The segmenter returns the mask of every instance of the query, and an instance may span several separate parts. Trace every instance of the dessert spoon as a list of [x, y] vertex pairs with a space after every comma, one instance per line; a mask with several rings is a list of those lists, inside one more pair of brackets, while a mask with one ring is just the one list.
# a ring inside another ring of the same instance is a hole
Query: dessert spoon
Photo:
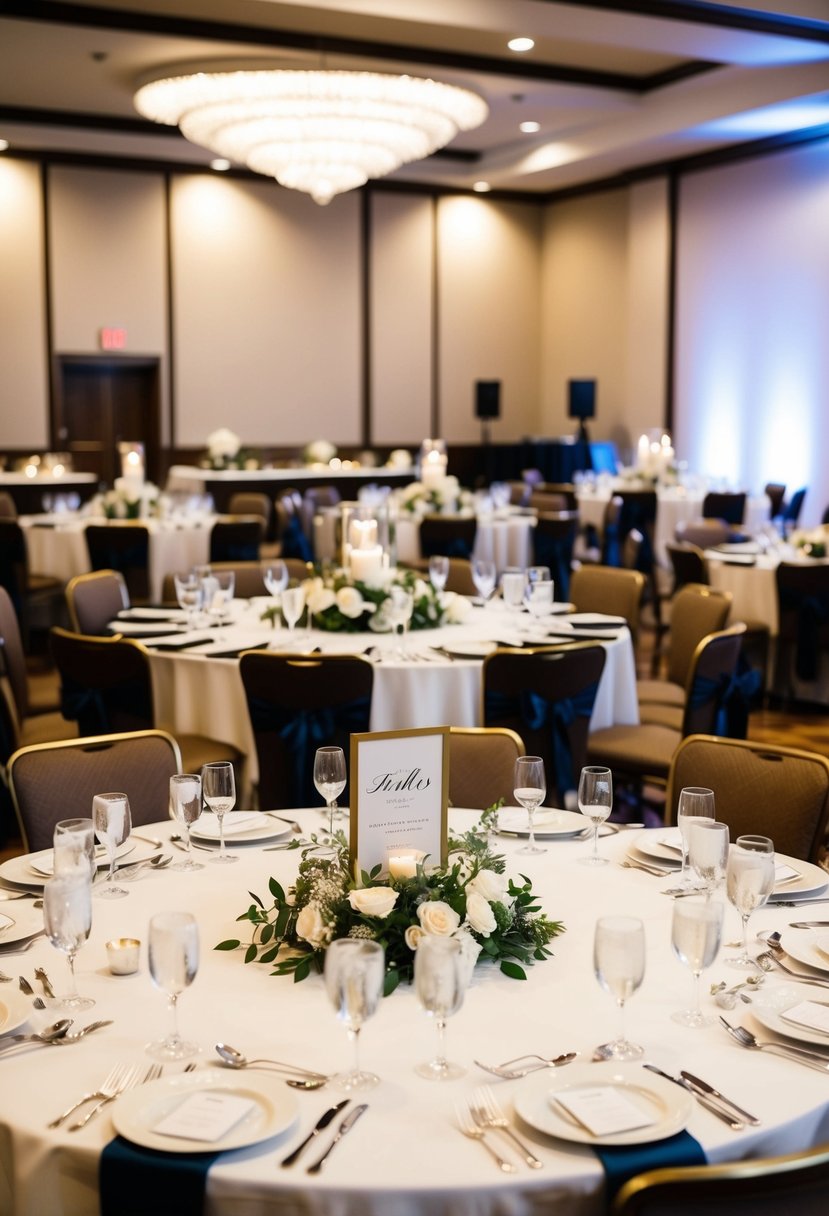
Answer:
[[[217, 1043], [215, 1049], [225, 1064], [232, 1068], [239, 1069], [262, 1064], [267, 1065], [303, 1078], [296, 1087], [303, 1088], [316, 1088], [324, 1084], [329, 1080], [329, 1076], [311, 1070], [277, 1061], [258, 1058], [251, 1061], [235, 1048], [227, 1044]], [[311, 1085], [306, 1085], [305, 1080], [310, 1081]]]

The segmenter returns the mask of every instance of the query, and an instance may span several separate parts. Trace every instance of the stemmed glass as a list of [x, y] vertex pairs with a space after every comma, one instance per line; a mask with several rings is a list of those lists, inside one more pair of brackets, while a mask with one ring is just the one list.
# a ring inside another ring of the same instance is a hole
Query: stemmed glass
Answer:
[[74, 870], [60, 873], [45, 883], [43, 891], [44, 925], [47, 937], [55, 948], [66, 954], [69, 966], [70, 982], [68, 994], [55, 1002], [59, 1007], [72, 1010], [85, 1010], [95, 1005], [94, 999], [79, 996], [74, 969], [75, 955], [88, 938], [92, 922], [91, 879], [89, 871], [82, 867]]
[[325, 800], [328, 813], [328, 833], [332, 834], [334, 817], [341, 815], [337, 807], [337, 799], [346, 786], [346, 765], [343, 749], [338, 746], [325, 746], [317, 749], [315, 757], [313, 778], [316, 789]]
[[442, 592], [445, 588], [448, 578], [450, 567], [450, 562], [448, 556], [434, 555], [429, 560], [429, 575], [430, 581], [434, 589], [438, 592]]
[[305, 605], [305, 588], [301, 585], [296, 587], [287, 587], [282, 591], [281, 606], [283, 616], [288, 627], [290, 641], [295, 639], [294, 629], [303, 612]]
[[688, 862], [690, 829], [694, 822], [713, 822], [715, 817], [715, 802], [713, 790], [703, 787], [685, 787], [680, 792], [677, 811], [677, 825], [680, 833], [682, 853], [682, 863], [678, 885], [685, 889], [690, 888], [691, 884], [688, 874]]
[[271, 563], [264, 571], [263, 577], [266, 588], [271, 596], [278, 597], [288, 587], [289, 576], [287, 567], [284, 561], [278, 560]]
[[97, 839], [106, 847], [110, 865], [106, 886], [95, 893], [98, 897], [111, 899], [124, 897], [129, 893], [123, 888], [115, 885], [116, 850], [129, 836], [131, 829], [131, 818], [129, 802], [126, 793], [104, 793], [93, 797], [93, 818]]
[[389, 590], [388, 611], [396, 636], [400, 630], [400, 644], [397, 650], [398, 657], [402, 659], [406, 657], [406, 634], [412, 616], [414, 604], [414, 597], [411, 591], [400, 585], [392, 585]]
[[641, 986], [645, 967], [645, 938], [643, 922], [638, 918], [626, 916], [607, 916], [599, 919], [596, 924], [594, 938], [594, 970], [599, 984], [614, 997], [619, 1008], [619, 1034], [614, 1040], [598, 1049], [602, 1057], [624, 1060], [636, 1059], [644, 1054], [643, 1048], [627, 1040], [625, 1034], [624, 1013], [626, 1000]]
[[480, 606], [484, 607], [494, 591], [496, 582], [496, 568], [494, 562], [482, 559], [473, 559], [471, 568], [472, 577], [480, 600]]
[[725, 879], [729, 852], [729, 830], [727, 824], [706, 820], [698, 820], [691, 824], [689, 844], [689, 863], [709, 897], [722, 885]]
[[523, 605], [525, 592], [527, 585], [526, 575], [524, 571], [510, 570], [503, 573], [501, 577], [501, 589], [504, 602], [513, 614], [520, 610]]
[[714, 1019], [703, 1014], [700, 1007], [699, 979], [701, 972], [714, 962], [720, 945], [724, 909], [722, 903], [703, 896], [691, 896], [674, 899], [672, 925], [672, 948], [677, 958], [691, 969], [694, 979], [694, 1004], [692, 1009], [678, 1011], [671, 1015], [673, 1020], [682, 1025], [692, 1028], [700, 1028], [712, 1023]]
[[170, 777], [169, 793], [170, 805], [174, 817], [183, 831], [187, 850], [187, 856], [185, 861], [174, 864], [169, 868], [186, 872], [191, 872], [203, 869], [203, 865], [193, 860], [190, 836], [190, 827], [202, 814], [202, 788], [200, 774], [176, 774]]
[[744, 835], [737, 838], [736, 843], [729, 851], [726, 875], [726, 888], [728, 899], [741, 915], [743, 938], [741, 955], [726, 960], [727, 966], [745, 969], [758, 966], [748, 953], [748, 921], [754, 909], [765, 904], [774, 888], [775, 878], [775, 857], [773, 841], [769, 838], [757, 835]]
[[218, 821], [220, 846], [219, 853], [212, 856], [212, 862], [225, 864], [238, 861], [237, 856], [226, 851], [223, 824], [225, 813], [233, 808], [236, 800], [235, 781], [233, 766], [231, 762], [212, 762], [203, 766], [201, 776], [203, 797], [204, 801], [215, 815]]
[[[218, 626], [227, 618], [230, 605], [233, 599], [235, 590], [235, 571], [217, 571], [213, 570], [209, 576], [202, 581], [203, 595], [203, 605], [209, 616]], [[216, 633], [217, 640], [221, 640], [221, 633]]]
[[378, 942], [365, 939], [342, 938], [332, 941], [325, 953], [324, 975], [326, 990], [340, 1020], [345, 1024], [348, 1037], [353, 1046], [353, 1068], [336, 1076], [334, 1082], [338, 1088], [347, 1092], [371, 1089], [379, 1083], [379, 1077], [375, 1074], [361, 1070], [359, 1056], [359, 1035], [363, 1025], [375, 1012], [382, 995], [385, 966], [384, 949]]
[[414, 983], [417, 996], [425, 1012], [434, 1018], [437, 1031], [437, 1052], [433, 1059], [416, 1066], [415, 1072], [426, 1079], [436, 1081], [453, 1080], [465, 1074], [465, 1069], [456, 1063], [448, 1061], [445, 1054], [445, 1031], [447, 1019], [461, 1008], [465, 995], [467, 971], [460, 942], [452, 938], [427, 935], [420, 938], [414, 961]]
[[202, 582], [195, 572], [185, 575], [174, 575], [174, 582], [177, 600], [181, 609], [185, 611], [187, 619], [187, 627], [194, 630], [197, 626], [198, 618], [202, 606], [203, 590]]
[[172, 1014], [172, 1032], [163, 1039], [149, 1044], [146, 1051], [154, 1058], [165, 1061], [184, 1059], [200, 1052], [197, 1045], [182, 1039], [179, 1032], [177, 1002], [181, 992], [194, 981], [199, 961], [199, 942], [198, 927], [194, 916], [186, 912], [161, 912], [151, 918], [149, 929], [149, 968], [153, 984], [167, 995], [169, 1008]]
[[536, 622], [540, 622], [543, 617], [548, 616], [552, 613], [554, 604], [554, 585], [552, 581], [548, 580], [536, 580], [528, 583], [525, 597], [527, 609]]
[[587, 766], [581, 770], [578, 792], [578, 803], [581, 813], [589, 818], [593, 825], [593, 848], [590, 855], [578, 859], [581, 864], [596, 865], [607, 865], [607, 859], [598, 855], [598, 835], [599, 825], [609, 817], [613, 805], [612, 774], [609, 768], [597, 766]]
[[95, 848], [95, 830], [92, 818], [75, 818], [59, 821], [55, 826], [53, 838], [54, 853], [53, 862], [53, 871], [55, 875], [79, 870], [83, 873], [86, 866], [91, 882], [97, 874], [97, 860]]
[[516, 851], [523, 854], [539, 854], [547, 851], [536, 844], [534, 833], [534, 812], [543, 801], [546, 794], [546, 779], [543, 759], [536, 756], [521, 756], [516, 759], [514, 770], [514, 798], [527, 811], [529, 834], [527, 842]]

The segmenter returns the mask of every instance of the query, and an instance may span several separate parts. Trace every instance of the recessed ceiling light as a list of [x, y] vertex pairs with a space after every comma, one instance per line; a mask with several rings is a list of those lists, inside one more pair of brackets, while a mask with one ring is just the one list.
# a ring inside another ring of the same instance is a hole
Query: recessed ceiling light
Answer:
[[510, 40], [507, 45], [510, 50], [520, 53], [529, 51], [533, 49], [535, 45], [534, 39], [527, 37], [517, 37]]
[[6, 151], [9, 147], [9, 141], [5, 139], [0, 139], [0, 152]]
[[490, 184], [485, 181], [481, 180], [474, 183], [472, 187], [473, 191], [480, 193], [490, 192], [491, 188]]
[[540, 123], [536, 121], [525, 121], [520, 123], [520, 131], [527, 134], [539, 132], [540, 128]]
[[215, 171], [221, 172], [229, 170], [231, 166], [230, 160], [223, 158], [214, 158], [210, 163], [210, 167]]

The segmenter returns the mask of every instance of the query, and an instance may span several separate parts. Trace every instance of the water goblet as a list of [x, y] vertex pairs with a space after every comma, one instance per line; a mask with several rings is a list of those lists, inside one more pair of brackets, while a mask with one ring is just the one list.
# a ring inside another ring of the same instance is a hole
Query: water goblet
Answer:
[[201, 777], [197, 774], [176, 774], [170, 777], [169, 794], [170, 808], [175, 819], [179, 823], [185, 838], [187, 853], [186, 860], [175, 863], [169, 868], [185, 872], [192, 872], [205, 868], [202, 864], [193, 860], [190, 836], [190, 827], [202, 814], [202, 794]]
[[325, 800], [328, 814], [328, 832], [330, 837], [333, 831], [333, 819], [341, 815], [337, 807], [337, 799], [346, 786], [346, 764], [343, 749], [338, 746], [325, 746], [317, 749], [315, 757], [313, 778], [316, 789]]
[[736, 957], [726, 959], [727, 966], [743, 969], [754, 969], [757, 965], [748, 952], [748, 922], [754, 909], [765, 904], [774, 888], [775, 880], [775, 857], [773, 841], [769, 838], [757, 835], [744, 835], [737, 838], [735, 844], [729, 851], [726, 874], [726, 890], [728, 899], [741, 915], [743, 940], [741, 953]]
[[[222, 624], [227, 618], [235, 590], [235, 571], [219, 571], [213, 570], [209, 577], [202, 581], [203, 595], [203, 606], [207, 612], [209, 618], [215, 622], [217, 626]], [[216, 633], [217, 640], [222, 640], [222, 634]]]
[[131, 818], [129, 802], [126, 794], [117, 792], [94, 795], [92, 816], [98, 841], [106, 847], [110, 865], [106, 886], [95, 892], [98, 897], [111, 899], [124, 897], [129, 893], [123, 888], [115, 885], [115, 873], [116, 849], [127, 840], [131, 830]]
[[95, 1003], [94, 999], [78, 995], [74, 966], [76, 954], [88, 938], [92, 922], [91, 877], [86, 867], [78, 867], [71, 871], [58, 873], [44, 884], [43, 897], [44, 923], [46, 934], [51, 944], [67, 956], [70, 978], [69, 993], [54, 1003], [60, 1008], [78, 1010], [90, 1009]]
[[534, 812], [543, 801], [546, 793], [546, 779], [543, 758], [535, 756], [521, 756], [516, 759], [514, 769], [514, 798], [527, 812], [529, 833], [527, 843], [516, 851], [523, 854], [539, 854], [547, 851], [536, 844], [534, 833]]
[[529, 612], [537, 623], [552, 613], [554, 604], [554, 583], [550, 580], [536, 580], [527, 584], [526, 599], [526, 605]]
[[447, 1019], [461, 1008], [466, 990], [467, 970], [460, 942], [453, 938], [426, 935], [420, 938], [414, 961], [414, 983], [417, 996], [425, 1012], [434, 1018], [437, 1031], [437, 1050], [434, 1058], [416, 1066], [415, 1073], [428, 1080], [437, 1081], [455, 1080], [466, 1072], [463, 1067], [448, 1060], [445, 1053], [445, 1032]]
[[494, 591], [496, 582], [496, 568], [494, 562], [481, 559], [473, 559], [471, 567], [472, 578], [477, 591], [481, 607], [484, 607]]
[[288, 570], [285, 562], [277, 559], [264, 569], [263, 579], [268, 593], [274, 597], [279, 597], [288, 585], [289, 577]]
[[581, 813], [589, 818], [593, 825], [592, 841], [593, 845], [592, 851], [588, 856], [579, 858], [580, 864], [597, 865], [607, 864], [607, 859], [598, 854], [598, 831], [600, 824], [609, 817], [613, 803], [612, 774], [609, 768], [598, 766], [586, 766], [581, 771], [578, 792], [578, 803]]
[[450, 567], [450, 562], [448, 556], [434, 555], [429, 560], [429, 575], [430, 581], [435, 591], [442, 592], [445, 588], [448, 578]]
[[693, 1008], [675, 1012], [671, 1015], [673, 1020], [684, 1026], [696, 1029], [711, 1024], [714, 1019], [702, 1013], [700, 1005], [699, 977], [702, 971], [713, 964], [720, 945], [724, 909], [722, 904], [702, 895], [674, 899], [671, 935], [672, 948], [675, 955], [682, 963], [691, 969], [694, 979], [694, 995]]
[[181, 609], [185, 611], [187, 627], [192, 630], [197, 627], [198, 619], [202, 604], [203, 589], [202, 582], [194, 572], [184, 576], [174, 575], [174, 582], [177, 600]]
[[688, 871], [688, 861], [690, 829], [693, 823], [703, 820], [713, 822], [715, 818], [715, 802], [713, 790], [703, 787], [685, 787], [680, 792], [677, 810], [677, 825], [680, 833], [682, 853], [682, 864], [677, 884], [686, 890], [691, 887]]
[[691, 823], [689, 835], [689, 864], [709, 897], [724, 883], [727, 868], [729, 849], [729, 830], [726, 824], [704, 819], [699, 819]]
[[237, 856], [226, 851], [224, 836], [224, 814], [232, 809], [236, 802], [235, 779], [232, 762], [211, 762], [202, 767], [201, 778], [203, 800], [215, 815], [219, 825], [220, 850], [211, 858], [211, 862], [226, 864], [237, 861]]
[[181, 1039], [178, 1024], [178, 997], [193, 981], [197, 972], [199, 960], [199, 935], [195, 918], [190, 912], [161, 912], [151, 918], [149, 929], [149, 969], [154, 986], [166, 994], [172, 1017], [172, 1030], [167, 1036], [148, 1045], [147, 1051], [153, 1058], [165, 1061], [180, 1060], [199, 1053], [198, 1045]]
[[281, 603], [282, 613], [288, 628], [290, 641], [295, 641], [295, 627], [303, 612], [305, 605], [305, 588], [301, 585], [295, 587], [286, 587], [282, 592]]
[[526, 573], [522, 570], [508, 570], [501, 575], [501, 589], [504, 602], [513, 614], [522, 608], [527, 584]]
[[54, 854], [53, 872], [55, 874], [87, 869], [91, 882], [97, 874], [97, 860], [95, 848], [95, 828], [92, 818], [75, 818], [59, 821], [55, 826], [53, 837]]
[[619, 1033], [615, 1039], [598, 1049], [602, 1056], [620, 1060], [639, 1059], [644, 1053], [642, 1047], [628, 1041], [625, 1035], [624, 1013], [626, 1001], [642, 984], [645, 966], [645, 938], [643, 922], [638, 918], [626, 916], [607, 916], [599, 919], [596, 924], [594, 938], [594, 971], [599, 984], [614, 997], [619, 1009]]
[[378, 942], [364, 939], [340, 938], [330, 944], [325, 953], [324, 975], [326, 990], [339, 1018], [344, 1024], [353, 1049], [353, 1065], [351, 1069], [336, 1076], [333, 1081], [339, 1089], [349, 1092], [371, 1089], [379, 1083], [378, 1075], [360, 1069], [359, 1036], [363, 1025], [375, 1012], [382, 995], [385, 966], [384, 949]]

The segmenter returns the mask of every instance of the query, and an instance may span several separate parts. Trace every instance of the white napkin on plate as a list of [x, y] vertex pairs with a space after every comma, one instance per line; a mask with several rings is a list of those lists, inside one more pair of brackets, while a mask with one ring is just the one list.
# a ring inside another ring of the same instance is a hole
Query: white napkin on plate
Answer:
[[[225, 837], [246, 831], [256, 826], [262, 817], [258, 811], [232, 811], [224, 814], [224, 833]], [[212, 812], [204, 812], [193, 827], [198, 835], [218, 839], [220, 831], [218, 817]]]

